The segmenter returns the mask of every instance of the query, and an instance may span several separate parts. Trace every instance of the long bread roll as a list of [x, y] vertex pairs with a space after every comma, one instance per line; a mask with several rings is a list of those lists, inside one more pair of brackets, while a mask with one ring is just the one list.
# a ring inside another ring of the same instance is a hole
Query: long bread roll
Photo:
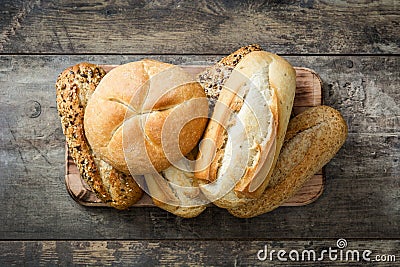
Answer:
[[85, 109], [88, 102], [100, 81], [105, 75], [105, 71], [100, 67], [96, 65], [88, 63], [80, 63], [63, 71], [59, 76], [56, 83], [57, 101], [57, 106], [64, 134], [65, 134], [70, 154], [78, 168], [81, 176], [83, 179], [102, 201], [117, 209], [126, 209], [138, 201], [142, 195], [142, 191], [131, 176], [123, 173], [114, 168], [94, 154], [86, 139], [83, 126]]
[[307, 110], [294, 118], [290, 121], [285, 138], [285, 142], [280, 154], [278, 161], [271, 177], [270, 183], [260, 198], [235, 208], [229, 209], [229, 212], [235, 216], [243, 218], [253, 217], [270, 211], [278, 207], [290, 198], [319, 170], [336, 154], [345, 141], [348, 131], [347, 126], [345, 121], [339, 112], [332, 108], [327, 106], [318, 106]]
[[[282, 145], [292, 108], [294, 98], [296, 74], [292, 66], [284, 59], [271, 53], [259, 51], [257, 46], [255, 50], [244, 48], [240, 49], [220, 62], [231, 62], [231, 58], [236, 58], [232, 72], [227, 74], [222, 81], [214, 79], [214, 84], [221, 84], [221, 91], [216, 93], [218, 99], [200, 145], [200, 156], [197, 163], [195, 176], [199, 181], [204, 194], [218, 206], [225, 208], [233, 208], [260, 196], [268, 184]], [[244, 51], [245, 56], [234, 56], [239, 55]], [[208, 83], [213, 84], [212, 77]], [[214, 85], [208, 86], [215, 89]]]

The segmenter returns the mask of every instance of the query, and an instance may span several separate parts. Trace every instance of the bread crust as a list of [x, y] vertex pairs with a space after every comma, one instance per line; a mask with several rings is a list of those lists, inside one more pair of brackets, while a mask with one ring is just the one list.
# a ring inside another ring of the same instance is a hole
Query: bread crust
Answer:
[[163, 171], [158, 175], [144, 175], [149, 192], [155, 205], [177, 216], [185, 218], [192, 218], [197, 216], [203, 212], [206, 208], [208, 203], [206, 197], [202, 194], [196, 179], [194, 179], [194, 170], [192, 161], [195, 160], [198, 153], [198, 150], [196, 146], [178, 165], [185, 168], [184, 170], [177, 167], [179, 166], [171, 166], [167, 169]]
[[[119, 66], [110, 71], [100, 83], [95, 93], [89, 102], [85, 115], [85, 129], [88, 140], [93, 150], [111, 165], [126, 173], [130, 173], [139, 175], [162, 171], [170, 166], [171, 161], [178, 160], [191, 151], [197, 144], [203, 133], [207, 120], [208, 106], [204, 91], [198, 83], [193, 81], [190, 76], [177, 66], [152, 60], [144, 60]], [[194, 119], [181, 124], [190, 115], [199, 115]], [[175, 129], [172, 125], [182, 126], [182, 129]], [[173, 154], [168, 159], [166, 152]]]
[[[184, 218], [192, 218], [197, 216], [203, 212], [206, 208], [206, 198], [202, 194], [194, 177], [192, 172], [185, 172], [173, 166], [171, 166], [161, 173], [162, 177], [157, 178], [153, 175], [145, 175], [145, 180], [146, 178], [148, 188], [152, 197], [153, 203], [157, 206], [171, 213]], [[159, 181], [162, 184], [156, 184], [153, 182], [157, 179], [164, 179]], [[175, 186], [171, 186], [170, 182]], [[158, 194], [162, 193], [162, 195], [155, 195]]]
[[204, 71], [198, 75], [197, 79], [204, 89], [207, 97], [209, 101], [209, 108], [210, 106], [209, 116], [211, 116], [213, 109], [221, 91], [224, 84], [231, 74], [233, 70], [243, 57], [254, 51], [262, 51], [261, 47], [257, 44], [253, 44], [240, 48], [228, 56], [223, 58], [213, 66], [209, 67]]
[[219, 64], [226, 66], [232, 67], [232, 68], [236, 67], [239, 62], [246, 56], [252, 52], [257, 51], [263, 51], [263, 49], [257, 44], [250, 44], [252, 45], [245, 46], [240, 48], [234, 52], [227, 56], [221, 59], [218, 63]]
[[85, 137], [83, 125], [85, 108], [89, 99], [95, 90], [100, 81], [105, 75], [105, 71], [100, 67], [96, 65], [88, 63], [80, 63], [63, 71], [59, 76], [56, 83], [57, 103], [58, 112], [61, 119], [62, 128], [67, 141], [69, 152], [79, 170], [80, 174], [83, 179], [102, 201], [118, 209], [125, 209], [132, 205], [139, 200], [142, 195], [142, 191], [135, 182], [133, 178], [120, 172], [109, 165], [94, 154]]
[[235, 208], [229, 209], [230, 213], [237, 217], [244, 218], [254, 217], [273, 210], [281, 205], [291, 197], [319, 170], [327, 163], [331, 160], [345, 142], [348, 132], [347, 124], [339, 112], [331, 107], [325, 106], [319, 106], [308, 109], [291, 120], [289, 124], [285, 138], [285, 142], [272, 175], [268, 186], [260, 198], [251, 201], [241, 206]]
[[[245, 173], [236, 185], [234, 191], [235, 193], [230, 192], [225, 196], [213, 202], [220, 207], [231, 208], [240, 205], [260, 196], [268, 184], [273, 169], [276, 163], [282, 145], [292, 108], [296, 84], [296, 76], [295, 71], [289, 63], [279, 56], [263, 51], [248, 51], [252, 49], [242, 48], [237, 51], [220, 62], [229, 66], [235, 65], [235, 70], [239, 67], [238, 71], [244, 71], [243, 75], [249, 78], [261, 68], [268, 66], [268, 75], [269, 91], [276, 99], [269, 104], [274, 119], [276, 124], [276, 140], [272, 141], [259, 149], [263, 158], [255, 165], [246, 169]], [[208, 169], [200, 164], [198, 169], [196, 165], [196, 178], [213, 182], [216, 178], [221, 161], [224, 156], [226, 132], [213, 118], [209, 122], [203, 138], [209, 138], [215, 141], [216, 147], [216, 154]], [[218, 101], [230, 107], [233, 111], [240, 110], [241, 106], [237, 106], [234, 94], [223, 89], [219, 95]], [[261, 181], [261, 183], [255, 190], [250, 184], [256, 180]], [[208, 146], [200, 149], [206, 153], [211, 150]], [[213, 117], [219, 112], [217, 105], [214, 110]], [[246, 55], [238, 57], [232, 55], [241, 55], [240, 51], [244, 51]], [[269, 157], [273, 157], [264, 167], [263, 165]], [[229, 84], [229, 78], [225, 80], [223, 85]], [[274, 153], [267, 155], [270, 149]], [[211, 158], [207, 154], [204, 158]]]
[[249, 195], [255, 198], [260, 197], [268, 184], [281, 150], [292, 110], [295, 95], [296, 85], [296, 73], [293, 67], [284, 59], [274, 54], [263, 51], [253, 53], [264, 54], [272, 59], [269, 66], [269, 81], [272, 89], [276, 94], [278, 99], [276, 111], [277, 109], [278, 125], [276, 139], [276, 149], [272, 166], [263, 183], [254, 191]]

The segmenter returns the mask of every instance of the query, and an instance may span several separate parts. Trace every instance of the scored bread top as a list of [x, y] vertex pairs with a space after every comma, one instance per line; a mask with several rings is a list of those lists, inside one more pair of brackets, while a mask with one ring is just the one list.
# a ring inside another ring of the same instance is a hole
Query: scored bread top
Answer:
[[108, 163], [126, 173], [138, 174], [145, 174], [166, 169], [173, 161], [177, 161], [193, 149], [198, 142], [206, 125], [208, 106], [204, 91], [201, 86], [190, 77], [187, 73], [177, 66], [152, 60], [144, 60], [119, 66], [110, 71], [101, 82], [89, 102], [85, 114], [85, 131], [89, 142], [94, 151], [107, 161]]
[[276, 92], [278, 100], [277, 104], [278, 120], [278, 125], [276, 139], [276, 152], [273, 160], [273, 164], [263, 183], [251, 194], [254, 196], [259, 197], [263, 192], [268, 184], [280, 152], [284, 139], [292, 110], [296, 88], [296, 72], [290, 63], [283, 58], [275, 54], [262, 51], [260, 52], [253, 52], [270, 58], [269, 71], [269, 81], [271, 89]]
[[[254, 146], [244, 148], [243, 153], [252, 155], [252, 162], [243, 165], [239, 158], [233, 158], [234, 174], [240, 173], [241, 177], [233, 190], [213, 203], [225, 208], [232, 207], [242, 204], [250, 198], [256, 198], [261, 195], [268, 183], [271, 171], [275, 164], [281, 147], [292, 108], [295, 90], [295, 81], [296, 77], [294, 69], [288, 62], [276, 55], [263, 51], [255, 51], [249, 53], [240, 60], [235, 69], [239, 75], [246, 78], [256, 87], [261, 88], [259, 95], [269, 96], [265, 102], [268, 109], [263, 108], [263, 103], [259, 102], [262, 97], [249, 94], [248, 99], [252, 101], [253, 111], [258, 110], [258, 123], [264, 123], [263, 132], [263, 139], [261, 143], [254, 142]], [[205, 144], [200, 147], [203, 161], [196, 165], [196, 178], [212, 182], [225, 173], [230, 171], [227, 167], [223, 168], [224, 162], [230, 160], [231, 156], [227, 151], [228, 137], [226, 131], [214, 120], [216, 116], [224, 117], [228, 114], [222, 114], [217, 102], [213, 113], [213, 117], [207, 127], [204, 138], [209, 138], [215, 141], [215, 156]], [[243, 106], [237, 97], [228, 96], [233, 93], [223, 88], [218, 100], [229, 107], [234, 112], [240, 112]], [[223, 182], [214, 189], [204, 193], [210, 198], [210, 191], [221, 193], [231, 187], [231, 183]], [[234, 81], [233, 73], [224, 84], [230, 87], [240, 86], [241, 81]], [[254, 123], [245, 119], [245, 129], [250, 129]], [[234, 140], [238, 136], [234, 134], [232, 143], [239, 143], [243, 140]], [[204, 163], [212, 159], [210, 166], [205, 168]], [[231, 151], [237, 151], [242, 148], [228, 147]], [[254, 156], [252, 151], [254, 147], [258, 147]], [[230, 55], [228, 62], [234, 62]], [[257, 187], [250, 185], [254, 181]], [[247, 131], [251, 133], [255, 129]], [[207, 185], [201, 188], [211, 187]], [[228, 102], [223, 101], [228, 98]], [[223, 186], [225, 190], [220, 190]]]

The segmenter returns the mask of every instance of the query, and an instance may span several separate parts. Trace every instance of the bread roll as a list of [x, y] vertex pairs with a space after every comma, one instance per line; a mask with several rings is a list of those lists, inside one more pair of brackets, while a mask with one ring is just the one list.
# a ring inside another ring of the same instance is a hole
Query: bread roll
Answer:
[[57, 102], [57, 106], [64, 134], [65, 134], [70, 154], [78, 168], [81, 176], [99, 199], [113, 207], [120, 209], [126, 209], [138, 201], [142, 195], [142, 191], [131, 176], [121, 173], [94, 154], [85, 137], [83, 125], [85, 109], [88, 101], [99, 83], [105, 74], [104, 70], [98, 66], [88, 63], [81, 63], [65, 70], [60, 74], [56, 82]]
[[281, 148], [290, 116], [294, 98], [296, 74], [292, 66], [281, 57], [264, 51], [253, 51], [242, 57], [224, 83], [212, 116], [204, 135], [200, 148], [201, 153], [197, 163], [195, 177], [200, 180], [201, 187], [205, 195], [209, 198], [218, 206], [225, 208], [233, 208], [260, 196], [267, 185]]
[[143, 60], [119, 66], [112, 70], [104, 77], [90, 100], [86, 109], [84, 122], [86, 135], [94, 152], [114, 167], [126, 173], [137, 175], [159, 172], [169, 167], [171, 163], [178, 161], [195, 147], [201, 137], [207, 121], [208, 106], [204, 91], [199, 83], [195, 82], [187, 73], [177, 66], [152, 60]]
[[290, 121], [282, 150], [268, 186], [259, 199], [254, 200], [236, 208], [229, 209], [229, 212], [235, 216], [243, 218], [253, 217], [270, 211], [278, 207], [290, 198], [319, 170], [335, 155], [346, 140], [348, 129], [345, 121], [338, 111], [330, 107], [324, 106], [319, 106], [308, 109], [294, 118]]

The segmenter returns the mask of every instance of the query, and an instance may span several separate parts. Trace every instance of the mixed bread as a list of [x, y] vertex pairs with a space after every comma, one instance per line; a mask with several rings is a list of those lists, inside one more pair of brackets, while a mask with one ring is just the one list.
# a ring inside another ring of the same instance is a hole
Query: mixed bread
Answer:
[[70, 154], [78, 167], [81, 177], [102, 201], [118, 209], [127, 209], [142, 197], [143, 190], [152, 197], [155, 205], [181, 217], [195, 217], [205, 210], [210, 202], [229, 211], [234, 216], [246, 218], [266, 213], [280, 206], [292, 196], [320, 169], [337, 153], [347, 137], [347, 125], [338, 111], [326, 106], [310, 108], [290, 120], [296, 86], [296, 73], [292, 66], [284, 59], [274, 54], [263, 51], [259, 45], [250, 45], [239, 49], [193, 78], [178, 66], [151, 60], [144, 60], [119, 66], [107, 73], [99, 66], [87, 63], [81, 63], [67, 69], [58, 76], [56, 85], [58, 110]]

